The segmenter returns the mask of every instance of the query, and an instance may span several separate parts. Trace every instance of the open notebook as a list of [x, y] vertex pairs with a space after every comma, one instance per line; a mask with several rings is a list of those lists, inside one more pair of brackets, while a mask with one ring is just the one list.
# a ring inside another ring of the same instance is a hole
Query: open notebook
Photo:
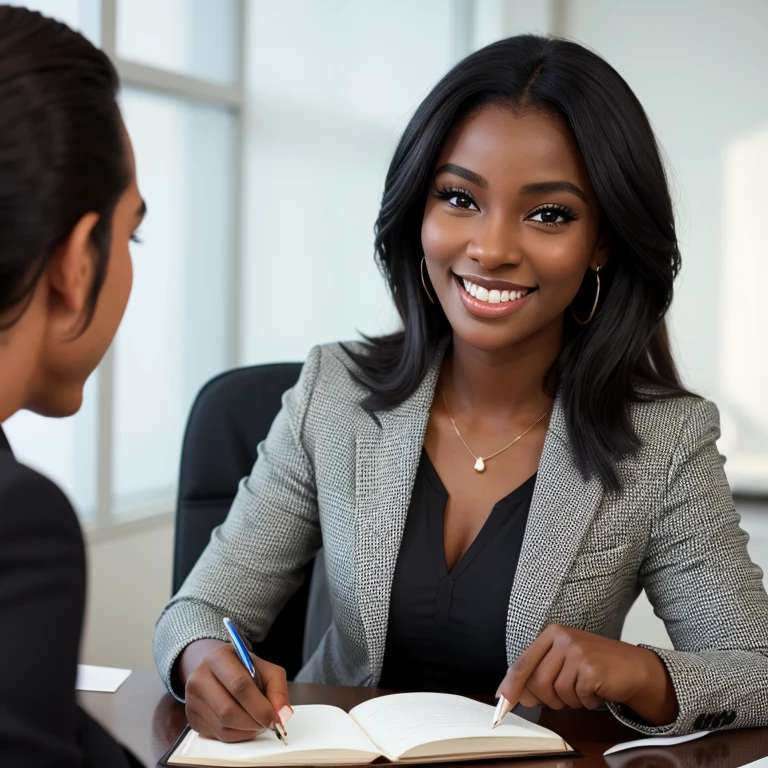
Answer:
[[496, 729], [490, 729], [495, 708], [460, 696], [434, 693], [410, 693], [387, 695], [364, 702], [347, 713], [336, 707], [321, 705], [296, 706], [294, 715], [288, 723], [288, 746], [283, 745], [269, 730], [247, 742], [228, 744], [205, 738], [189, 729], [160, 763], [175, 766], [291, 766], [314, 765], [364, 765], [383, 757], [392, 762], [411, 763], [439, 762], [551, 754], [574, 754], [574, 750], [561, 738], [545, 728], [509, 714]]

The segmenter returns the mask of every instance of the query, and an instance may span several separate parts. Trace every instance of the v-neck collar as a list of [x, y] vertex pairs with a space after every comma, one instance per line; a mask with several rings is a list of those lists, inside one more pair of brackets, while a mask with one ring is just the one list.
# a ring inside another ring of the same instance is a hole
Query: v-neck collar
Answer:
[[536, 475], [532, 475], [493, 506], [488, 516], [466, 550], [452, 569], [448, 568], [445, 551], [444, 528], [445, 508], [449, 495], [427, 452], [422, 450], [422, 467], [427, 485], [438, 496], [439, 506], [427, 503], [428, 519], [428, 533], [430, 540], [430, 548], [436, 569], [440, 578], [448, 578], [453, 581], [459, 579], [467, 570], [493, 537], [499, 533], [505, 514], [527, 498], [530, 506]]

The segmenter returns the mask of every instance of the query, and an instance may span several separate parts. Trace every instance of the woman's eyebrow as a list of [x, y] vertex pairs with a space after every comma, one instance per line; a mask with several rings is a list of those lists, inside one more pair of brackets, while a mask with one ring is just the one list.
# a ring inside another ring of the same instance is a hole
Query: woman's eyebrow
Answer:
[[533, 194], [546, 194], [554, 192], [568, 192], [578, 197], [589, 206], [589, 201], [583, 191], [575, 185], [566, 181], [550, 181], [546, 182], [540, 182], [528, 184], [520, 188], [520, 193], [524, 195]]
[[487, 188], [489, 183], [481, 176], [470, 170], [458, 165], [451, 163], [446, 163], [438, 168], [435, 172], [434, 177], [436, 177], [443, 173], [450, 173], [458, 176], [482, 188]]
[[[527, 184], [520, 188], [520, 193], [524, 195], [537, 194], [546, 194], [554, 192], [568, 192], [580, 198], [585, 204], [589, 205], [589, 201], [584, 192], [578, 187], [570, 182], [564, 181], [546, 181]], [[436, 177], [443, 173], [450, 173], [460, 177], [484, 189], [488, 187], [488, 182], [480, 175], [462, 166], [452, 163], [446, 163], [436, 170], [434, 176]]]

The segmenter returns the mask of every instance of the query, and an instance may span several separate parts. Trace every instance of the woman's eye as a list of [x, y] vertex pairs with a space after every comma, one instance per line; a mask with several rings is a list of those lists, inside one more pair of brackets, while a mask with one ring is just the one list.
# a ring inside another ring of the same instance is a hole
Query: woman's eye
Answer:
[[567, 211], [555, 208], [544, 208], [536, 212], [529, 217], [529, 220], [538, 222], [550, 226], [559, 225], [573, 220], [574, 217], [570, 215]]
[[438, 189], [437, 194], [438, 198], [447, 201], [452, 207], [464, 210], [479, 210], [476, 203], [468, 192], [457, 188], [449, 188], [447, 189]]
[[452, 194], [448, 199], [451, 204], [458, 208], [465, 209], [470, 209], [474, 206], [474, 202], [471, 197], [464, 194]]

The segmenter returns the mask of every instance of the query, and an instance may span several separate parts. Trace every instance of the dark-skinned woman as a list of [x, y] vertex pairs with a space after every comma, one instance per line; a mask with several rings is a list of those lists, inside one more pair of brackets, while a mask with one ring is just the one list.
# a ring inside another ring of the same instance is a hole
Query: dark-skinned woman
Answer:
[[[737, 728], [768, 725], [768, 602], [760, 569], [750, 561], [716, 445], [719, 431], [717, 407], [685, 390], [676, 372], [664, 323], [680, 261], [670, 197], [656, 142], [642, 107], [624, 80], [601, 58], [571, 41], [523, 36], [500, 41], [469, 56], [444, 77], [415, 111], [391, 162], [376, 228], [376, 254], [403, 323], [400, 332], [359, 343], [320, 346], [311, 352], [226, 520], [159, 621], [154, 642], [157, 667], [172, 692], [185, 701], [190, 724], [203, 734], [234, 742], [291, 713], [283, 669], [255, 657], [266, 686], [265, 696], [246, 680], [222, 628], [221, 617], [232, 616], [251, 641], [259, 641], [301, 579], [302, 567], [323, 546], [333, 621], [297, 681], [504, 696], [503, 706], [597, 707], [605, 703], [618, 719], [647, 734], [681, 734], [707, 727]], [[624, 617], [643, 588], [666, 626], [675, 650], [631, 645], [620, 640]], [[342, 291], [318, 301], [345, 301]]]

